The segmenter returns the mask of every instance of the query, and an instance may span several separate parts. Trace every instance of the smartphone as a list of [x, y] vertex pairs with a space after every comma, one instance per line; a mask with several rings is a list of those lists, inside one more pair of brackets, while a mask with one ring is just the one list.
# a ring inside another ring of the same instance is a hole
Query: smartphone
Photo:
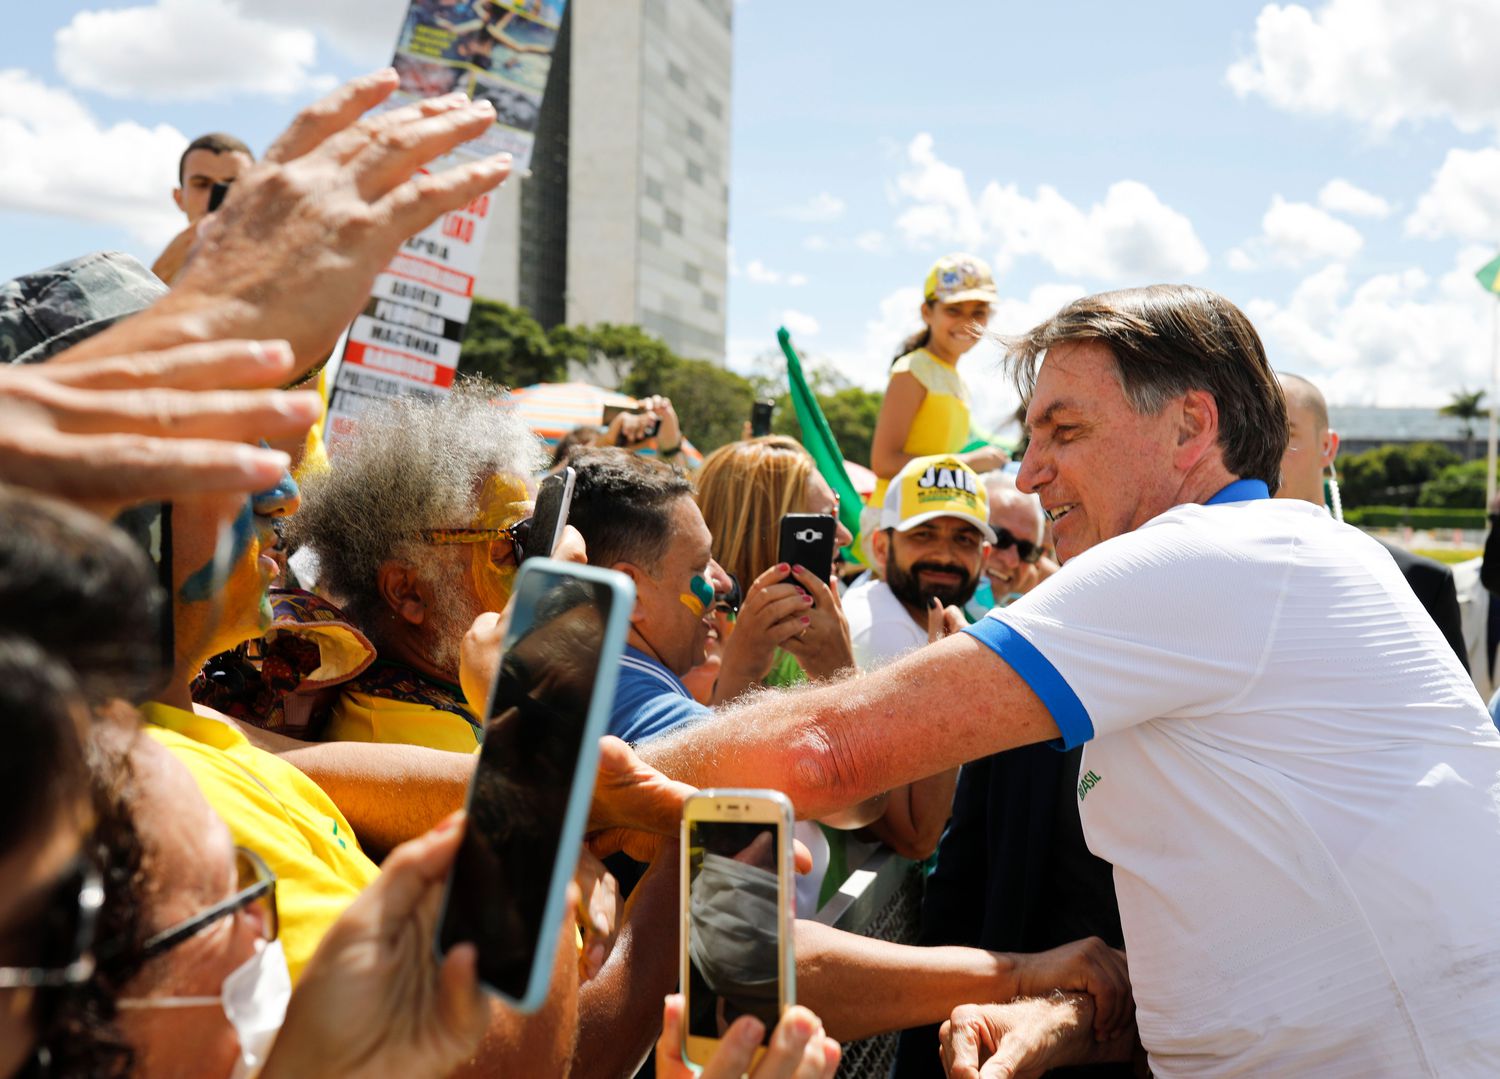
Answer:
[[550, 985], [569, 880], [574, 874], [596, 777], [599, 740], [606, 728], [635, 591], [630, 579], [614, 571], [537, 557], [522, 564], [515, 577], [513, 607], [487, 709], [486, 729], [469, 792], [465, 832], [445, 889], [435, 941], [439, 957], [457, 943], [472, 942], [478, 950], [478, 978], [487, 989], [523, 1013], [533, 1011], [544, 1002]]
[[819, 580], [826, 582], [832, 573], [836, 528], [835, 518], [830, 514], [787, 514], [781, 519], [778, 561], [790, 565], [800, 565], [816, 575]]
[[[627, 407], [615, 405], [605, 405], [603, 411], [602, 425], [606, 427], [621, 413], [642, 414], [645, 410], [643, 406], [638, 406]], [[636, 441], [643, 441], [655, 437], [659, 430], [660, 420], [658, 419], [643, 432]]]
[[758, 437], [766, 436], [772, 434], [771, 425], [774, 408], [774, 402], [767, 400], [762, 400], [753, 402], [751, 414], [751, 437]]
[[206, 213], [214, 213], [219, 209], [229, 190], [230, 182], [216, 182], [211, 186], [207, 203]]
[[710, 1062], [730, 1025], [742, 1014], [754, 1014], [764, 1025], [765, 1037], [754, 1058], [758, 1061], [782, 1013], [795, 1002], [793, 847], [793, 810], [787, 796], [775, 790], [705, 789], [688, 798], [684, 806], [681, 849], [681, 985], [686, 998], [683, 1055], [687, 1063], [701, 1067]]
[[552, 558], [567, 523], [577, 472], [569, 466], [561, 471], [543, 480], [538, 487], [529, 530], [523, 543], [520, 558], [523, 562], [535, 557]]

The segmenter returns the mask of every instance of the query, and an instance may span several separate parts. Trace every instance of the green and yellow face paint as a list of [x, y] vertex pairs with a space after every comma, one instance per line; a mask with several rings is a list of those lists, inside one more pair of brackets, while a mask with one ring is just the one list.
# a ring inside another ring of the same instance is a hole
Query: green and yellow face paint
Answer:
[[714, 601], [715, 591], [712, 584], [701, 574], [696, 574], [690, 579], [689, 586], [691, 594], [683, 593], [679, 595], [679, 601], [697, 617], [702, 618]]

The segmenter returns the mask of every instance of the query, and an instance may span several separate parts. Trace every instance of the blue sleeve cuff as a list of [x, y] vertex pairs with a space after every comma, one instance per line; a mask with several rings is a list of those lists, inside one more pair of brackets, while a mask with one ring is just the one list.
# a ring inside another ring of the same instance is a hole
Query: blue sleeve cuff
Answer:
[[1063, 677], [1046, 657], [1019, 633], [1000, 619], [987, 617], [962, 630], [994, 651], [1022, 678], [1049, 711], [1062, 737], [1047, 744], [1059, 750], [1068, 750], [1093, 739], [1094, 729], [1091, 719], [1082, 703]]

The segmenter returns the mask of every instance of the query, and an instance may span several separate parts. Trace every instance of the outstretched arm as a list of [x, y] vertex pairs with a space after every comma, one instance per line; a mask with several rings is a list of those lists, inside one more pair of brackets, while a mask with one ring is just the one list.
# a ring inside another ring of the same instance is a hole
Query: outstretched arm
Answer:
[[932, 776], [970, 760], [1016, 746], [1058, 737], [1058, 729], [1046, 707], [1014, 670], [986, 646], [964, 633], [920, 649], [875, 672], [833, 683], [759, 695], [752, 701], [643, 743], [638, 750], [643, 759], [667, 775], [695, 786], [766, 787], [785, 791], [802, 817], [819, 818], [906, 783]]

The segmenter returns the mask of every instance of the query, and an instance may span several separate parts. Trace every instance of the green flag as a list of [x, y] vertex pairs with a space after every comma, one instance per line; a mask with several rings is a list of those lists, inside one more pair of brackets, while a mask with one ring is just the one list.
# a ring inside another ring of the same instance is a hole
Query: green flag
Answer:
[[1498, 256], [1476, 272], [1476, 278], [1485, 289], [1492, 293], [1500, 293], [1500, 256]]
[[859, 534], [859, 522], [863, 501], [855, 489], [844, 467], [844, 458], [817, 400], [805, 378], [800, 360], [791, 344], [789, 332], [783, 327], [777, 331], [778, 341], [787, 361], [790, 394], [802, 433], [802, 443], [813, 458], [819, 472], [839, 497], [840, 519], [857, 541]]

